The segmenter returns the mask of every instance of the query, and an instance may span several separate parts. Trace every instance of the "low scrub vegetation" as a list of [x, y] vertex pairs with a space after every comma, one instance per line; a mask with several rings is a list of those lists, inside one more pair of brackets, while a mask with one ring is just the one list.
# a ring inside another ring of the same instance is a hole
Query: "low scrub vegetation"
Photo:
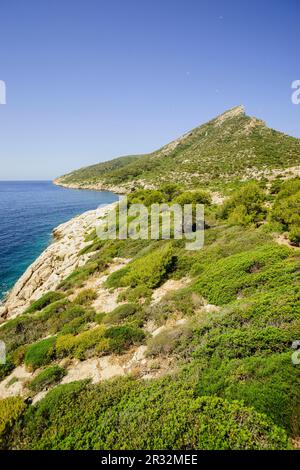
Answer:
[[20, 397], [11, 397], [4, 399], [0, 400], [0, 448], [5, 450], [7, 442], [7, 437], [14, 424], [18, 421], [25, 410], [26, 406], [22, 398]]
[[74, 303], [80, 305], [87, 305], [97, 298], [97, 294], [95, 290], [91, 289], [84, 289], [80, 291], [74, 300]]
[[28, 348], [25, 355], [25, 364], [28, 370], [34, 370], [38, 368], [46, 365], [50, 363], [54, 356], [54, 349], [56, 341], [56, 337], [51, 337], [46, 339], [45, 339], [31, 345]]
[[142, 449], [146, 450], [173, 449], [281, 449], [289, 448], [287, 436], [281, 428], [273, 424], [265, 415], [261, 414], [237, 401], [230, 402], [225, 399], [211, 396], [194, 397], [192, 389], [184, 386], [180, 378], [176, 381], [171, 379], [146, 384], [130, 379], [118, 379], [95, 386], [91, 386], [85, 382], [76, 382], [58, 387], [52, 391], [35, 407], [30, 407], [24, 415], [21, 424], [10, 438], [11, 446], [24, 447], [34, 449], [114, 449], [119, 450]]
[[50, 304], [63, 298], [64, 297], [62, 293], [56, 292], [52, 292], [50, 291], [44, 295], [39, 299], [31, 304], [31, 306], [27, 309], [25, 313], [31, 313], [42, 310], [44, 308]]
[[236, 225], [242, 225], [257, 224], [265, 219], [267, 211], [264, 205], [266, 198], [265, 194], [256, 182], [250, 182], [241, 187], [242, 188], [235, 191], [230, 198], [225, 201], [220, 211], [220, 217], [224, 219], [228, 219], [229, 223]]

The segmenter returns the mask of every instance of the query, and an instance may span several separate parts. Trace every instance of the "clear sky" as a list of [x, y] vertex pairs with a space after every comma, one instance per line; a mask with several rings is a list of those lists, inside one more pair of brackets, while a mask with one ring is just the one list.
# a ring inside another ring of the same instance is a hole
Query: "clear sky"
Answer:
[[0, 79], [5, 81], [7, 88], [7, 105], [0, 105], [0, 179], [51, 179], [74, 169], [121, 155], [149, 152], [155, 149], [229, 108], [244, 103], [248, 114], [262, 118], [272, 127], [300, 137], [300, 107], [291, 103], [291, 83], [300, 78], [299, 54], [300, 36], [300, 0], [40, 0], [0, 0]]

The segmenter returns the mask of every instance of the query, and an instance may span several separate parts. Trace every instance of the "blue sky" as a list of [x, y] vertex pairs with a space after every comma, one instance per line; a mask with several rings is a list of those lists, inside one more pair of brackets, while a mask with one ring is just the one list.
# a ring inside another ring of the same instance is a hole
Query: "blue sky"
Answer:
[[299, 55], [299, 38], [300, 4], [298, 0], [222, 0], [138, 0], [1, 0], [0, 57], [0, 79], [7, 83], [7, 105], [0, 105], [0, 179], [50, 179], [82, 166], [106, 160], [118, 155], [142, 153], [154, 150], [192, 128], [235, 105], [244, 104], [248, 114], [262, 118], [272, 127], [300, 138], [300, 107], [291, 103], [291, 82], [300, 78]]

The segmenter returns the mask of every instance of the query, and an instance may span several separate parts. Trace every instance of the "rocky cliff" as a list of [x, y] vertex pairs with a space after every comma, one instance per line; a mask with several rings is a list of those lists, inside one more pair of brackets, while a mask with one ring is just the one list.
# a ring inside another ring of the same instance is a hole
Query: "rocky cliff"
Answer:
[[80, 251], [89, 243], [85, 241], [86, 234], [94, 228], [99, 218], [104, 216], [115, 203], [97, 209], [86, 212], [55, 228], [53, 232], [53, 242], [36, 260], [25, 272], [17, 282], [8, 295], [5, 301], [0, 307], [0, 317], [5, 319], [19, 315], [34, 301], [50, 290], [55, 290], [61, 281], [72, 272], [75, 268], [85, 264], [90, 255], [86, 254], [80, 255]]

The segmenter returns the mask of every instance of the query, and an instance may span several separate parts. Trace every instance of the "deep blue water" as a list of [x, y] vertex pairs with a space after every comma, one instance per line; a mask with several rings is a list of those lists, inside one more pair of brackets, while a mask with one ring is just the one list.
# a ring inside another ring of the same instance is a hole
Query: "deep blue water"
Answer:
[[100, 205], [104, 205], [116, 201], [118, 196], [109, 192], [103, 192], [66, 189], [54, 185], [49, 181], [35, 182], [0, 182], [0, 299], [8, 289], [9, 290], [26, 269], [48, 245], [51, 241], [53, 228], [60, 224], [85, 211], [97, 208]]

